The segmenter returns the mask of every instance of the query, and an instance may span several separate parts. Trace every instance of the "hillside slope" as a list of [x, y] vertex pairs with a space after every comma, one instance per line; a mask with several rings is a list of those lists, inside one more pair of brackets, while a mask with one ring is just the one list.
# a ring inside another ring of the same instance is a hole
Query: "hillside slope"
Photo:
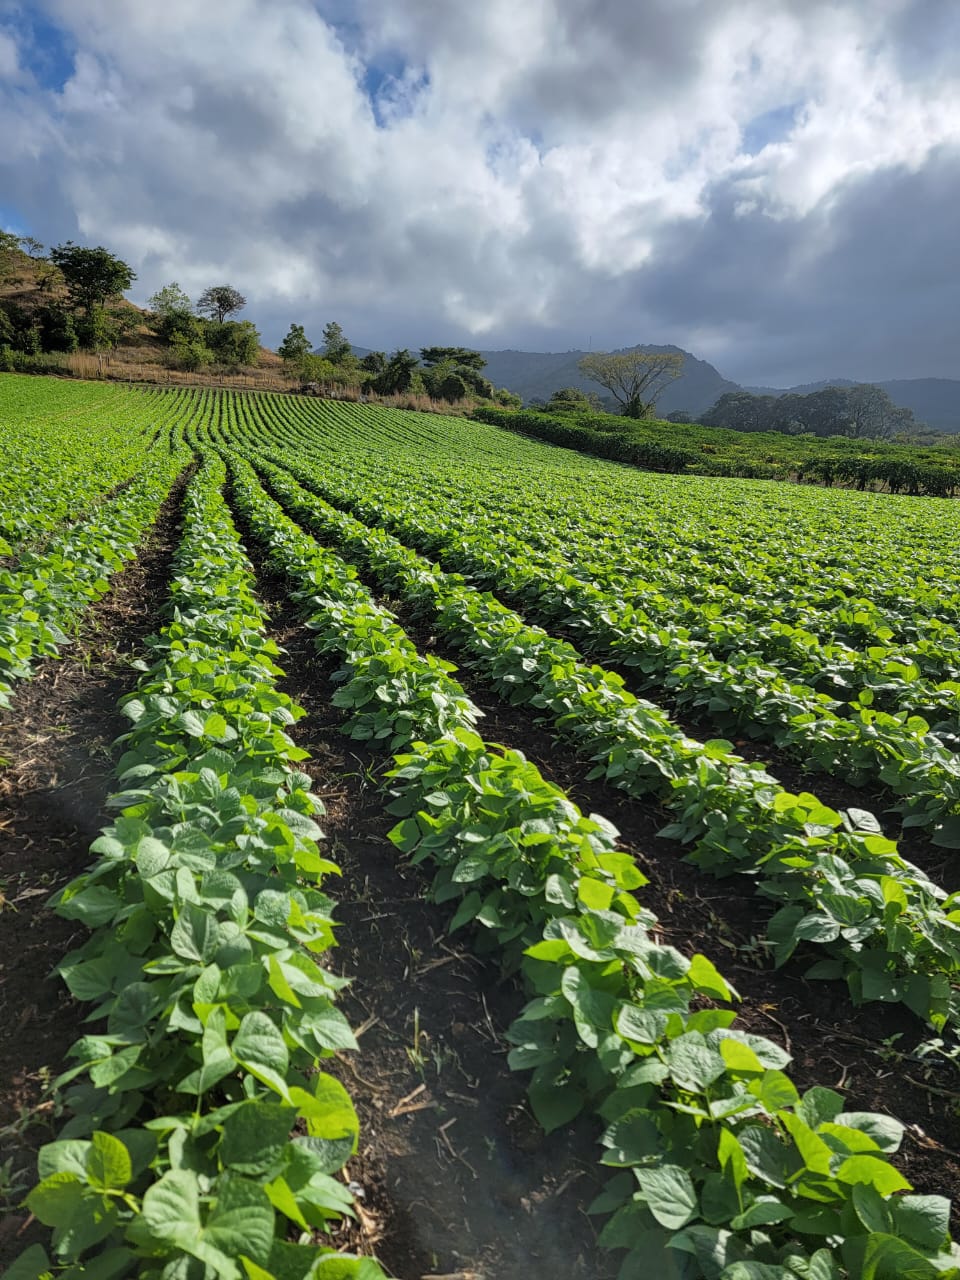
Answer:
[[[497, 386], [504, 386], [520, 395], [527, 401], [533, 398], [548, 399], [553, 392], [564, 387], [576, 387], [585, 391], [599, 391], [597, 384], [584, 377], [578, 369], [578, 362], [588, 352], [577, 350], [560, 353], [546, 353], [503, 350], [481, 352], [488, 363], [484, 373]], [[662, 413], [685, 410], [694, 416], [706, 411], [724, 392], [740, 390], [739, 385], [726, 379], [710, 364], [675, 346], [669, 345], [642, 344], [643, 350], [679, 352], [685, 356], [683, 374], [666, 388], [658, 403], [658, 411]], [[641, 345], [619, 349], [625, 351], [638, 349]]]

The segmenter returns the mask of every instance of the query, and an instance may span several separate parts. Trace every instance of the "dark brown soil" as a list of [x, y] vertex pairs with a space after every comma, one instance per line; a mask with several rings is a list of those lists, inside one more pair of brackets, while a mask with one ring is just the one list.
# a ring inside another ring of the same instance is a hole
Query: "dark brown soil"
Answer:
[[467, 952], [467, 936], [444, 934], [449, 912], [424, 901], [425, 877], [406, 866], [385, 835], [396, 821], [386, 813], [381, 774], [390, 759], [344, 737], [342, 712], [330, 705], [332, 669], [315, 658], [312, 635], [299, 625], [280, 582], [263, 572], [260, 585], [275, 617], [276, 635], [287, 651], [285, 688], [309, 713], [295, 728], [296, 737], [313, 755], [306, 767], [328, 811], [322, 823], [344, 877], [327, 885], [338, 902], [339, 946], [334, 962], [353, 982], [341, 1005], [360, 1035], [361, 1053], [339, 1055], [333, 1066], [352, 1096], [361, 1120], [361, 1145], [348, 1174], [363, 1192], [358, 1225], [346, 1225], [336, 1242], [376, 1255], [399, 1280], [496, 1280], [508, 1276], [555, 1277], [559, 1280], [604, 1280], [616, 1270], [596, 1244], [593, 1222], [583, 1211], [603, 1185], [593, 1122], [545, 1137], [526, 1107], [524, 1081], [507, 1069], [504, 1030], [524, 1002], [515, 984]]
[[13, 707], [0, 721], [0, 1013], [0, 1147], [11, 1165], [0, 1191], [0, 1268], [44, 1233], [27, 1224], [27, 1212], [15, 1209], [32, 1183], [36, 1149], [53, 1137], [54, 1106], [48, 1084], [62, 1071], [65, 1053], [81, 1033], [84, 1013], [51, 970], [86, 934], [81, 924], [59, 918], [45, 906], [51, 894], [90, 863], [89, 845], [107, 818], [104, 806], [112, 785], [112, 742], [127, 724], [116, 712], [116, 702], [136, 681], [129, 662], [158, 622], [170, 575], [170, 559], [176, 543], [184, 477], [175, 485], [139, 557], [114, 578], [110, 592], [85, 617], [79, 639], [58, 658], [40, 664], [33, 679], [18, 686]]
[[[609, 785], [584, 782], [587, 767], [532, 719], [529, 709], [515, 708], [476, 691], [480, 679], [462, 668], [457, 677], [487, 716], [479, 726], [486, 740], [519, 749], [587, 812], [600, 812], [621, 830], [621, 847], [632, 852], [651, 882], [643, 891], [644, 902], [658, 914], [665, 939], [687, 954], [702, 950], [735, 986], [743, 999], [742, 1025], [778, 1040], [793, 1055], [792, 1076], [799, 1089], [822, 1083], [844, 1091], [850, 1110], [876, 1110], [895, 1116], [909, 1125], [898, 1163], [919, 1191], [951, 1197], [956, 1223], [960, 1226], [960, 1121], [956, 1067], [940, 1058], [917, 1058], [913, 1051], [932, 1033], [902, 1005], [873, 1004], [854, 1008], [842, 984], [805, 981], [802, 972], [820, 956], [798, 954], [784, 970], [771, 971], [760, 941], [773, 906], [759, 899], [736, 878], [714, 881], [683, 861], [679, 845], [658, 839], [656, 832], [671, 819], [653, 803], [634, 802]], [[456, 663], [459, 656], [400, 600], [385, 600], [420, 649]], [[832, 787], [817, 791], [827, 804], [868, 808], [861, 791], [831, 779]], [[795, 766], [781, 770], [779, 757], [772, 772], [796, 791], [814, 789]], [[743, 755], [767, 760], [761, 746], [742, 741]], [[373, 578], [361, 571], [360, 578], [375, 590]], [[692, 723], [683, 727], [694, 736], [703, 736]]]
[[842, 984], [804, 980], [805, 962], [798, 958], [779, 971], [770, 969], [759, 945], [770, 909], [734, 878], [714, 882], [683, 860], [676, 844], [658, 839], [656, 833], [669, 815], [633, 801], [601, 782], [585, 783], [583, 766], [521, 710], [480, 698], [486, 717], [481, 726], [485, 739], [521, 749], [549, 779], [565, 789], [585, 812], [601, 812], [621, 831], [620, 847], [631, 852], [650, 882], [641, 892], [642, 901], [658, 915], [664, 939], [689, 956], [698, 950], [710, 958], [742, 997], [740, 1023], [746, 1030], [775, 1039], [793, 1055], [791, 1076], [801, 1091], [818, 1083], [844, 1092], [849, 1110], [873, 1110], [891, 1114], [909, 1125], [898, 1165], [921, 1193], [948, 1195], [960, 1210], [960, 1121], [955, 1067], [911, 1058], [913, 1049], [931, 1034], [904, 1006], [868, 1005], [854, 1008]]
[[[928, 832], [916, 827], [902, 827], [901, 798], [875, 780], [857, 786], [843, 773], [808, 767], [793, 753], [740, 730], [719, 727], [703, 712], [691, 707], [678, 705], [670, 690], [640, 688], [633, 668], [598, 658], [584, 657], [586, 663], [595, 661], [623, 678], [626, 688], [636, 696], [658, 704], [683, 732], [702, 742], [716, 737], [733, 741], [735, 751], [747, 761], [760, 763], [791, 793], [809, 792], [835, 810], [855, 808], [868, 810], [877, 818], [886, 836], [897, 841], [901, 855], [923, 870], [934, 882], [950, 892], [956, 887], [956, 852], [933, 845]], [[551, 633], [567, 640], [576, 647], [583, 637], [555, 626]], [[523, 603], [511, 598], [510, 603], [523, 613]], [[508, 601], [509, 593], [503, 593], [503, 600]]]
[[[813, 952], [800, 953], [782, 970], [771, 970], [760, 942], [774, 905], [754, 896], [737, 876], [715, 881], [684, 861], [680, 847], [656, 834], [672, 817], [654, 803], [636, 802], [602, 781], [585, 782], [586, 766], [526, 709], [495, 700], [471, 671], [462, 667], [456, 675], [485, 716], [479, 727], [486, 741], [521, 750], [549, 780], [564, 789], [585, 813], [598, 812], [618, 826], [621, 848], [631, 853], [650, 882], [641, 892], [642, 901], [657, 914], [664, 939], [687, 955], [700, 951], [711, 959], [742, 997], [741, 1026], [776, 1040], [794, 1056], [790, 1075], [801, 1090], [820, 1084], [838, 1089], [848, 1098], [847, 1109], [881, 1111], [901, 1119], [908, 1127], [898, 1165], [921, 1193], [947, 1195], [954, 1203], [955, 1222], [960, 1225], [960, 1108], [956, 1067], [941, 1059], [915, 1057], [914, 1050], [933, 1033], [902, 1005], [853, 1005], [843, 984], [804, 980], [803, 971], [821, 957]], [[385, 600], [420, 649], [455, 663], [458, 656], [396, 599]]]

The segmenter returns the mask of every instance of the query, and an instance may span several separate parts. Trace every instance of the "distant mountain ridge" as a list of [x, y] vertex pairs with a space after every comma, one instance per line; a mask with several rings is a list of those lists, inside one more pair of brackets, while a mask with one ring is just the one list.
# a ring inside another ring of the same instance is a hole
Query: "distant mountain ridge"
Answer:
[[[504, 387], [522, 396], [525, 402], [538, 398], [546, 401], [556, 391], [566, 387], [576, 387], [585, 391], [601, 392], [602, 388], [579, 373], [578, 361], [589, 352], [577, 349], [559, 353], [532, 352], [507, 349], [481, 351], [487, 363], [483, 373], [496, 387]], [[726, 378], [711, 364], [674, 345], [638, 344], [618, 349], [621, 353], [641, 349], [681, 353], [685, 357], [682, 375], [668, 385], [658, 401], [658, 411], [662, 416], [682, 409], [695, 418], [704, 413], [725, 393], [743, 391], [761, 395], [805, 394], [832, 386], [852, 386], [856, 379], [834, 378], [786, 388], [741, 385]], [[888, 393], [895, 404], [912, 410], [917, 420], [934, 430], [952, 433], [960, 433], [960, 380], [936, 378], [890, 380], [874, 383]], [[354, 350], [360, 356], [367, 354], [369, 349], [355, 345]]]
[[[585, 391], [599, 391], [598, 386], [579, 372], [578, 363], [589, 352], [576, 350], [560, 353], [540, 353], [503, 350], [481, 352], [488, 364], [483, 373], [496, 386], [503, 386], [522, 396], [525, 401], [535, 398], [548, 399], [553, 392], [565, 387], [576, 387]], [[685, 357], [682, 375], [668, 385], [658, 402], [658, 411], [664, 413], [685, 410], [694, 416], [704, 412], [724, 393], [741, 389], [739, 385], [724, 378], [712, 365], [673, 345], [638, 344], [643, 350], [679, 353]], [[635, 346], [618, 349], [623, 352], [639, 349]]]

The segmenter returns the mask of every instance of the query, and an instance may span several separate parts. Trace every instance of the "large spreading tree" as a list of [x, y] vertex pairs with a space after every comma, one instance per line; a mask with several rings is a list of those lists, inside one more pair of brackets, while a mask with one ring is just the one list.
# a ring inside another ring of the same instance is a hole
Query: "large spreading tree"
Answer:
[[91, 248], [77, 245], [68, 240], [65, 244], [52, 247], [49, 260], [60, 270], [67, 285], [73, 304], [90, 317], [96, 307], [102, 307], [109, 300], [119, 298], [137, 277], [130, 266], [101, 246]]
[[650, 351], [638, 348], [625, 352], [588, 354], [577, 363], [582, 374], [607, 389], [621, 407], [621, 413], [625, 416], [638, 419], [652, 416], [657, 400], [669, 382], [679, 376], [682, 370], [684, 355], [679, 352]]
[[215, 319], [222, 324], [228, 315], [232, 315], [246, 306], [246, 299], [235, 287], [226, 284], [208, 287], [201, 295], [196, 305], [196, 309], [199, 314]]

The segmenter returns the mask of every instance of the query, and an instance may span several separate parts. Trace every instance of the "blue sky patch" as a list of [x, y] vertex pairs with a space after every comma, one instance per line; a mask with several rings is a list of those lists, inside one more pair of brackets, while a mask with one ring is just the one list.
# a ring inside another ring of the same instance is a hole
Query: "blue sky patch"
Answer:
[[19, 10], [15, 22], [7, 24], [18, 45], [21, 64], [32, 74], [42, 89], [59, 93], [73, 74], [76, 45], [71, 35], [48, 20], [35, 6]]
[[755, 117], [747, 123], [743, 130], [743, 150], [752, 156], [759, 153], [765, 146], [783, 139], [789, 134], [795, 123], [802, 104], [797, 101], [774, 108]]

